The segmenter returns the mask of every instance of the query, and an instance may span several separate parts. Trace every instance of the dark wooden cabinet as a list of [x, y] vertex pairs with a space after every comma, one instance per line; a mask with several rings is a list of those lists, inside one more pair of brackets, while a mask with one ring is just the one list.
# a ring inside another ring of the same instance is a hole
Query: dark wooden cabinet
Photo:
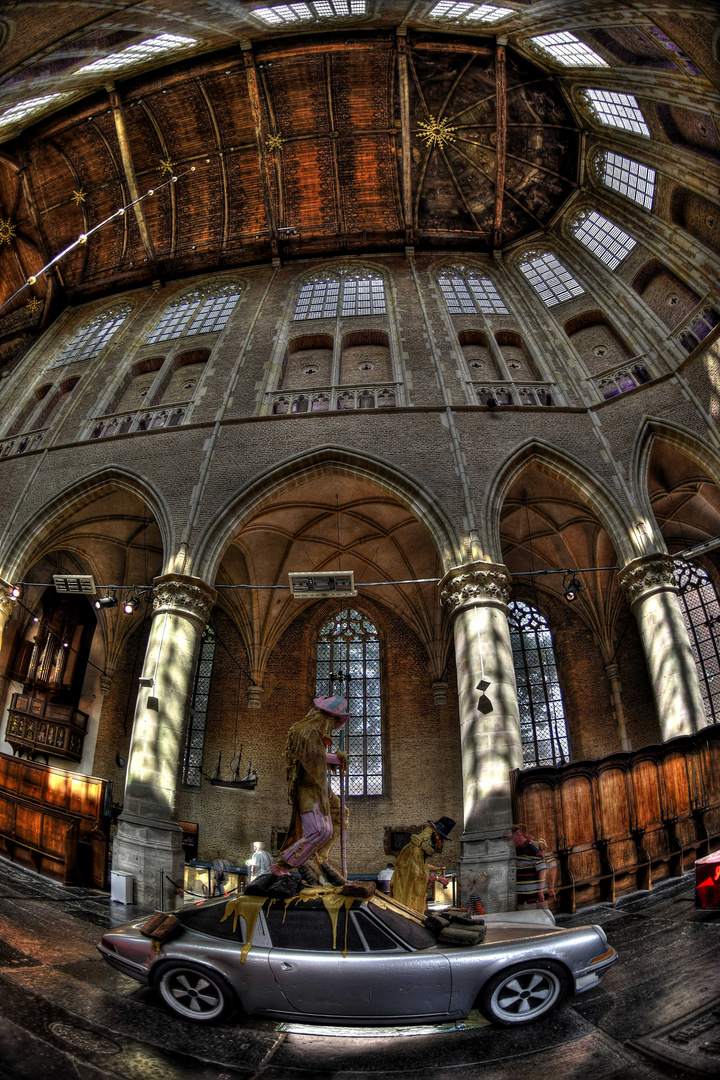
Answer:
[[83, 745], [88, 723], [88, 715], [71, 706], [49, 703], [43, 696], [26, 692], [14, 694], [11, 701], [5, 735], [5, 739], [12, 747], [15, 754], [25, 752], [26, 756], [41, 753], [79, 763], [82, 756]]

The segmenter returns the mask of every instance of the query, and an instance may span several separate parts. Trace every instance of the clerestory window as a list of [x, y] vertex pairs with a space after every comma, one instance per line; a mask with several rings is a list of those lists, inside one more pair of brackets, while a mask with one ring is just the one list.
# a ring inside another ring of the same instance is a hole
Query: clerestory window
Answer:
[[200, 653], [195, 678], [183, 762], [183, 783], [189, 786], [200, 787], [202, 774], [202, 763], [209, 697], [216, 641], [213, 629], [207, 624], [202, 635]]
[[510, 313], [491, 279], [470, 274], [464, 277], [457, 273], [446, 273], [439, 276], [438, 281], [442, 293], [451, 314], [474, 314], [478, 311], [488, 315]]
[[[334, 749], [343, 749], [348, 755], [348, 772], [346, 780], [346, 792], [348, 796], [379, 795], [383, 794], [383, 764], [380, 642], [377, 628], [365, 615], [353, 608], [343, 610], [327, 622], [319, 632], [317, 646], [316, 696], [342, 695], [348, 698], [350, 718], [339, 730], [338, 742]], [[333, 789], [339, 794], [339, 779], [333, 779]]]
[[338, 312], [338, 306], [343, 317], [374, 315], [383, 315], [387, 313], [384, 282], [382, 277], [368, 273], [351, 275], [306, 283], [301, 287], [293, 317], [294, 321], [324, 318], [334, 318]]
[[718, 724], [720, 716], [720, 603], [713, 583], [706, 571], [698, 565], [675, 559], [675, 580], [680, 589], [680, 603], [698, 673], [701, 691], [709, 722]]
[[163, 54], [192, 46], [198, 43], [195, 39], [167, 33], [154, 38], [150, 38], [117, 52], [109, 54], [78, 68], [75, 74], [94, 72], [115, 71], [139, 63], [150, 60], [154, 60]]
[[586, 99], [592, 113], [599, 122], [606, 125], [650, 137], [650, 131], [647, 125], [643, 114], [634, 95], [599, 89], [587, 88], [585, 92]]
[[166, 308], [155, 328], [147, 339], [148, 344], [188, 336], [220, 331], [224, 328], [242, 292], [240, 285], [233, 283], [227, 285], [205, 290], [198, 289], [177, 299]]
[[455, 2], [455, 0], [440, 0], [429, 13], [430, 17], [447, 21], [469, 23], [494, 23], [514, 13], [513, 9], [493, 5], [464, 2]]
[[630, 199], [647, 210], [652, 210], [656, 176], [655, 170], [616, 153], [608, 151], [602, 154], [598, 163], [601, 182], [613, 190]]
[[68, 94], [59, 92], [28, 99], [0, 113], [0, 128], [10, 125], [42, 111], [53, 102], [57, 105], [68, 97]]
[[572, 231], [575, 237], [597, 257], [612, 270], [616, 269], [630, 253], [636, 245], [636, 241], [616, 225], [595, 211], [592, 211], [574, 224]]
[[584, 289], [551, 253], [545, 253], [520, 264], [520, 269], [543, 301], [549, 307], [564, 302], [584, 293]]
[[536, 608], [523, 601], [511, 601], [507, 608], [517, 687], [524, 768], [561, 765], [569, 762], [569, 749], [563, 703], [550, 630], [547, 621]]
[[252, 14], [270, 26], [278, 26], [302, 22], [314, 22], [319, 19], [328, 20], [363, 15], [366, 9], [365, 0], [309, 0], [309, 3], [293, 3], [262, 8], [252, 9]]
[[99, 355], [133, 309], [129, 304], [118, 308], [106, 310], [100, 313], [78, 330], [63, 348], [50, 367], [55, 368], [90, 359]]
[[541, 51], [545, 53], [562, 66], [571, 67], [609, 66], [607, 62], [586, 44], [570, 32], [559, 32], [539, 36], [531, 38], [532, 43]]

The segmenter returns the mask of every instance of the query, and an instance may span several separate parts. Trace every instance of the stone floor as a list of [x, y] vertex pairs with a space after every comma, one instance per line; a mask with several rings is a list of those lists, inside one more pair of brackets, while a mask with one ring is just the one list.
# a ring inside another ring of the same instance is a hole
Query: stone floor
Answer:
[[473, 1013], [468, 1023], [440, 1028], [336, 1031], [254, 1020], [205, 1028], [186, 1023], [167, 1012], [151, 992], [107, 967], [94, 948], [104, 929], [135, 917], [139, 910], [110, 903], [107, 894], [56, 885], [0, 860], [0, 1080], [185, 1080], [233, 1080], [358, 1080], [382, 1075], [385, 1080], [495, 1080], [537, 1074], [570, 1080], [645, 1080], [720, 1076], [720, 914], [695, 910], [690, 877], [565, 920], [563, 924], [602, 923], [620, 958], [600, 987], [572, 999], [548, 1018], [514, 1032], [491, 1027]]

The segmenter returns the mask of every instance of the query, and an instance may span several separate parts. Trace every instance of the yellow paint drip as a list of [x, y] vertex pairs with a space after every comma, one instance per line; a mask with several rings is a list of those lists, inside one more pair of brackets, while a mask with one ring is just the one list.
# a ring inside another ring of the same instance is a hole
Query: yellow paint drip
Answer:
[[[221, 923], [233, 915], [233, 934], [237, 929], [238, 918], [241, 917], [246, 921], [247, 935], [246, 941], [241, 950], [241, 961], [243, 965], [251, 946], [254, 927], [259, 913], [265, 903], [269, 898], [261, 896], [243, 894], [228, 901]], [[270, 906], [274, 901], [270, 899]]]
[[375, 905], [384, 910], [388, 909], [396, 911], [397, 913], [421, 926], [426, 927], [426, 920], [425, 916], [410, 908], [391, 897], [387, 896], [380, 897], [377, 893], [369, 901], [371, 905]]

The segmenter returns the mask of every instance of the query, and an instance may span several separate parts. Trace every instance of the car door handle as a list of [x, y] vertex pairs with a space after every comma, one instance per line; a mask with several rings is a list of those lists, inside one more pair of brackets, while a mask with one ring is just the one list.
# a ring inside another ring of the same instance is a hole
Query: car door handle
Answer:
[[289, 963], [285, 962], [282, 962], [281, 966], [281, 970], [286, 971], [292, 970], [293, 969], [293, 965]]

